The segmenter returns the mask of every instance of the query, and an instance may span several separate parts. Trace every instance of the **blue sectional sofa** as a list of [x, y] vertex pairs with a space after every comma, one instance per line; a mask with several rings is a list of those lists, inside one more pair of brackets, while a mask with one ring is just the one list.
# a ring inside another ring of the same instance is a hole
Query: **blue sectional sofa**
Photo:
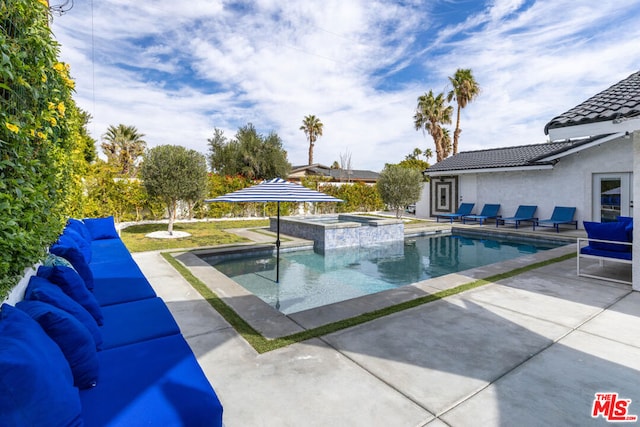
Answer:
[[222, 426], [222, 406], [165, 303], [157, 296], [118, 235], [112, 217], [80, 220], [70, 219], [58, 241], [49, 248], [51, 254], [29, 281], [23, 300], [12, 306], [3, 303], [0, 313], [0, 419], [2, 425], [99, 426]]

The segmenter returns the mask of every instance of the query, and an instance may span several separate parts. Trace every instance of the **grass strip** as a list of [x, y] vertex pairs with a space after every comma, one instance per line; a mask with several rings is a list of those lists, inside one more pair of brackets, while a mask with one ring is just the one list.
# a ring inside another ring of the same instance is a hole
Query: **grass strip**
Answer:
[[577, 255], [573, 252], [559, 257], [532, 264], [502, 273], [469, 282], [456, 287], [370, 312], [283, 337], [274, 339], [268, 339], [264, 337], [243, 319], [229, 306], [169, 253], [165, 252], [161, 255], [185, 278], [234, 329], [259, 353], [271, 351], [293, 344], [322, 336], [355, 326], [448, 297], [536, 269], [573, 258]]

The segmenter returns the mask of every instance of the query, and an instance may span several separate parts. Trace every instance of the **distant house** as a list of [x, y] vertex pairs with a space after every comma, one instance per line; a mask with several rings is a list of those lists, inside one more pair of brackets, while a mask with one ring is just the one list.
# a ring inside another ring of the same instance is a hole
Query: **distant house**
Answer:
[[379, 177], [379, 173], [373, 171], [365, 170], [331, 168], [327, 166], [319, 164], [311, 164], [313, 165], [294, 166], [288, 176], [288, 180], [295, 182], [299, 182], [303, 177], [323, 177], [327, 179], [327, 182], [336, 183], [348, 183], [361, 182], [370, 185], [375, 184]]
[[555, 206], [573, 206], [577, 208], [576, 217], [581, 227], [584, 220], [607, 221], [618, 215], [633, 216], [634, 182], [634, 146], [640, 145], [640, 128], [640, 71], [551, 120], [545, 127], [545, 133], [549, 135], [550, 142], [537, 144], [463, 152], [437, 163], [423, 172], [431, 178], [415, 210], [418, 217], [431, 217], [437, 214], [454, 212], [462, 201], [476, 203], [476, 213], [487, 203], [501, 203], [501, 215], [512, 216], [519, 205], [537, 205], [539, 218], [549, 218]]

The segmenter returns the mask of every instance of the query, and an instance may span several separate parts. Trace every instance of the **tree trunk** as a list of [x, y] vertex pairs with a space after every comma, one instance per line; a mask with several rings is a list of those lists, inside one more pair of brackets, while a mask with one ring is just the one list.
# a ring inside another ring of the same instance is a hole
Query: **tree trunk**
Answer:
[[456, 127], [454, 132], [453, 145], [453, 155], [457, 154], [458, 152], [458, 144], [459, 136], [461, 132], [460, 126], [460, 122], [461, 108], [460, 104], [458, 104], [457, 113]]
[[308, 157], [308, 164], [311, 165], [313, 164], [313, 149], [314, 145], [313, 141], [310, 140], [309, 150]]
[[169, 217], [168, 232], [170, 236], [173, 236], [173, 225], [174, 225], [176, 209], [177, 209], [175, 200], [169, 203], [168, 208], [169, 212]]

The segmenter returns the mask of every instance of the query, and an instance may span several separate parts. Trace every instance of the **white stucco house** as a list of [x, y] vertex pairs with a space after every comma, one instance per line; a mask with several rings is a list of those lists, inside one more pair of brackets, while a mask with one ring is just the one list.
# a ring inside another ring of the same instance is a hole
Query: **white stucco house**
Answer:
[[[576, 218], [581, 228], [583, 221], [605, 221], [618, 215], [639, 217], [640, 203], [634, 205], [633, 200], [640, 200], [640, 71], [628, 77], [551, 120], [544, 128], [550, 142], [528, 145], [463, 152], [437, 163], [423, 172], [431, 178], [416, 206], [416, 216], [427, 219], [437, 214], [454, 212], [461, 202], [474, 202], [477, 214], [485, 203], [501, 203], [501, 216], [512, 216], [519, 205], [538, 205], [537, 216], [542, 219], [550, 217], [555, 206], [576, 206]], [[640, 291], [640, 266], [636, 254], [640, 254], [640, 235], [636, 226], [634, 230], [633, 288]]]

